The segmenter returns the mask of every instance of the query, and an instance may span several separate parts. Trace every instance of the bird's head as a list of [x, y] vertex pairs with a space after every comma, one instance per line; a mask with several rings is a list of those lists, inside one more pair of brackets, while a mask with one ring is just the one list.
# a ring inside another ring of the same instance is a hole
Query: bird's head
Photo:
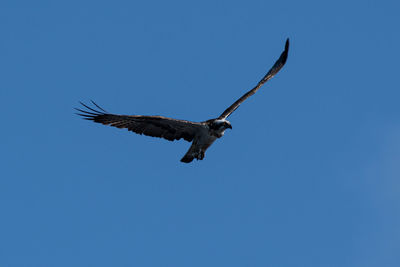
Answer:
[[216, 119], [218, 120], [213, 120], [211, 124], [210, 123], [210, 128], [215, 130], [224, 131], [226, 129], [232, 129], [231, 123], [229, 121], [225, 120], [220, 120]]
[[224, 125], [225, 129], [229, 129], [227, 128], [232, 129], [231, 123], [228, 121], [224, 121]]

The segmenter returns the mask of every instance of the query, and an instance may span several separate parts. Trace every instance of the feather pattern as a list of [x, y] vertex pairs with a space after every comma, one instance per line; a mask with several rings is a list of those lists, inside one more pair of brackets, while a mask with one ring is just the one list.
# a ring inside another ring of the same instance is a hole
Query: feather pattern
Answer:
[[123, 115], [110, 114], [102, 108], [92, 101], [92, 103], [97, 109], [91, 107], [81, 102], [80, 103], [86, 110], [77, 108], [78, 114], [88, 120], [118, 128], [125, 128], [138, 134], [142, 134], [153, 137], [163, 138], [170, 141], [178, 140], [182, 138], [187, 141], [191, 142], [200, 128], [204, 127], [203, 123], [198, 123], [184, 120], [180, 120], [159, 116]]
[[259, 90], [260, 87], [278, 73], [285, 64], [288, 56], [289, 44], [289, 40], [287, 38], [284, 51], [281, 54], [279, 58], [268, 72], [256, 86], [241, 97], [223, 112], [218, 118], [200, 122], [194, 122], [169, 118], [161, 116], [123, 115], [111, 114], [94, 102], [89, 106], [81, 102], [82, 108], [76, 108], [77, 114], [88, 120], [118, 128], [124, 128], [135, 133], [149, 136], [163, 138], [170, 141], [182, 139], [192, 143], [190, 148], [181, 160], [182, 162], [189, 163], [194, 159], [201, 160], [204, 158], [206, 150], [212, 145], [214, 141], [223, 136], [226, 129], [232, 129], [231, 123], [226, 120], [244, 101]]
[[279, 72], [279, 70], [283, 67], [286, 62], [288, 56], [289, 44], [289, 39], [287, 39], [285, 45], [285, 49], [280, 56], [273, 66], [257, 85], [252, 89], [245, 94], [229, 107], [220, 115], [218, 119], [225, 119], [231, 115], [245, 100], [257, 92], [259, 88]]

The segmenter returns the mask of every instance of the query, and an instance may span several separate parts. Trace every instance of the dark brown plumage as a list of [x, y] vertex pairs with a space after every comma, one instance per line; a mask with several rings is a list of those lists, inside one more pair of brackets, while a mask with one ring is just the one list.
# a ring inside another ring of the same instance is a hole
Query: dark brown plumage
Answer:
[[163, 138], [170, 141], [178, 140], [182, 138], [190, 143], [202, 124], [200, 123], [174, 119], [161, 116], [122, 115], [117, 115], [109, 113], [92, 101], [92, 103], [99, 109], [97, 110], [90, 107], [81, 102], [79, 103], [91, 111], [89, 111], [76, 108], [76, 110], [82, 113], [77, 114], [86, 118], [85, 119], [111, 126], [119, 128], [125, 128], [138, 134], [142, 134], [153, 137]]
[[133, 132], [149, 136], [163, 138], [170, 141], [178, 140], [182, 138], [187, 141], [192, 143], [190, 148], [181, 161], [187, 163], [191, 162], [194, 158], [201, 160], [204, 158], [205, 152], [212, 143], [217, 139], [223, 136], [226, 129], [232, 129], [230, 122], [226, 120], [244, 101], [252, 95], [265, 83], [278, 73], [286, 62], [288, 56], [289, 44], [289, 39], [287, 39], [284, 50], [276, 62], [268, 72], [256, 86], [241, 97], [221, 114], [218, 118], [209, 120], [202, 122], [193, 122], [184, 120], [180, 120], [159, 116], [125, 115], [118, 115], [109, 113], [92, 101], [95, 108], [91, 108], [83, 103], [80, 104], [88, 110], [85, 110], [76, 108], [78, 114], [88, 120], [119, 128], [125, 128]]
[[278, 73], [281, 68], [283, 67], [286, 62], [288, 56], [289, 44], [289, 39], [287, 39], [285, 45], [285, 49], [281, 54], [279, 58], [268, 72], [256, 86], [245, 94], [229, 107], [219, 116], [219, 119], [225, 119], [231, 115], [240, 105], [242, 103], [248, 98], [257, 92], [258, 89], [269, 80]]

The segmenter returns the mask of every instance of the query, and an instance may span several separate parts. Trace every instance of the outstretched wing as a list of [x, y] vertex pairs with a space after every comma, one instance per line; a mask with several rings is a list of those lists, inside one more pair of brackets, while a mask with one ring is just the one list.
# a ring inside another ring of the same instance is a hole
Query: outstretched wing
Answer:
[[240, 105], [243, 102], [248, 98], [254, 94], [255, 94], [258, 89], [265, 83], [278, 73], [281, 68], [283, 67], [286, 62], [288, 54], [289, 46], [289, 39], [286, 39], [285, 49], [280, 56], [273, 66], [258, 84], [252, 89], [245, 94], [234, 103], [221, 114], [218, 119], [225, 119], [233, 113]]
[[96, 108], [92, 108], [80, 102], [82, 106], [86, 108], [87, 110], [75, 108], [81, 113], [76, 113], [85, 118], [85, 119], [119, 128], [125, 128], [133, 132], [149, 136], [163, 138], [170, 141], [178, 140], [182, 138], [187, 141], [191, 142], [195, 136], [204, 126], [200, 123], [174, 119], [160, 116], [121, 115], [110, 114], [92, 101]]

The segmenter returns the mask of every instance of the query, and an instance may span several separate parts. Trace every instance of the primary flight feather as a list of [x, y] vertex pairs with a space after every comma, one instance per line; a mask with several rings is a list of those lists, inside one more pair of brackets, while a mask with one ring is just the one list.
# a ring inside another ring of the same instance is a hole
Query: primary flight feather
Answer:
[[192, 144], [188, 151], [181, 160], [182, 162], [189, 163], [195, 158], [198, 160], [202, 160], [208, 147], [218, 138], [222, 137], [226, 129], [232, 129], [231, 123], [226, 120], [244, 101], [259, 90], [261, 86], [273, 77], [285, 64], [288, 56], [289, 44], [289, 39], [286, 39], [285, 48], [278, 59], [272, 67], [256, 86], [241, 97], [223, 112], [218, 118], [200, 122], [194, 122], [169, 118], [161, 116], [122, 115], [111, 114], [92, 101], [93, 108], [83, 103], [80, 103], [86, 110], [77, 108], [78, 114], [88, 120], [119, 128], [125, 128], [138, 134], [143, 134], [149, 136], [163, 138], [170, 141], [178, 140], [182, 138]]

